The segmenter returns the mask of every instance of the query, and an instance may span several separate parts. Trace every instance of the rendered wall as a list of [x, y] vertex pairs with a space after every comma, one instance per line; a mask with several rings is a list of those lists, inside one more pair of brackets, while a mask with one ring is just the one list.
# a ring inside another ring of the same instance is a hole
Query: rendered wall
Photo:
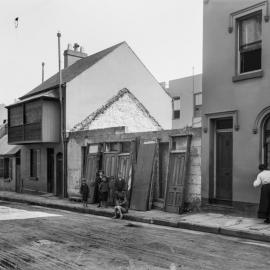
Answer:
[[167, 90], [171, 97], [180, 97], [180, 119], [172, 119], [172, 129], [182, 128], [193, 125], [193, 123], [197, 123], [197, 127], [201, 127], [201, 118], [199, 117], [193, 120], [194, 110], [194, 93], [202, 92], [202, 74], [198, 74], [196, 75], [187, 77], [177, 79], [169, 81], [169, 87]]
[[[239, 1], [231, 0], [221, 1], [209, 0], [204, 5], [203, 48], [203, 114], [228, 111], [233, 110], [238, 110], [239, 114], [239, 131], [233, 130], [233, 201], [242, 202], [257, 203], [259, 199], [259, 189], [254, 189], [252, 183], [258, 171], [257, 168], [261, 158], [260, 153], [260, 141], [261, 133], [253, 134], [252, 130], [255, 119], [261, 110], [270, 105], [270, 48], [270, 24], [265, 22], [262, 18], [262, 68], [265, 75], [261, 78], [253, 79], [236, 82], [231, 82], [235, 72], [235, 24], [233, 33], [228, 33], [229, 19], [230, 13], [260, 2], [261, 1], [237, 0]], [[202, 198], [208, 198], [209, 194], [210, 138], [210, 127], [205, 119], [204, 126], [208, 126], [208, 133], [203, 133], [202, 140]], [[265, 16], [265, 7], [261, 7]]]
[[[21, 151], [21, 177], [23, 185], [23, 191], [47, 193], [47, 148], [54, 148], [54, 191], [56, 191], [56, 153], [61, 152], [61, 145], [57, 144], [31, 144], [29, 145], [22, 146]], [[37, 173], [37, 179], [30, 178], [30, 149], [40, 149], [40, 154], [39, 163]]]
[[67, 130], [69, 130], [76, 124], [103, 105], [106, 101], [120, 90], [126, 88], [132, 92], [135, 96], [147, 109], [150, 113], [160, 124], [164, 128], [171, 128], [171, 100], [156, 80], [129, 48], [127, 44], [123, 44], [93, 66], [68, 83], [66, 87], [66, 108]]

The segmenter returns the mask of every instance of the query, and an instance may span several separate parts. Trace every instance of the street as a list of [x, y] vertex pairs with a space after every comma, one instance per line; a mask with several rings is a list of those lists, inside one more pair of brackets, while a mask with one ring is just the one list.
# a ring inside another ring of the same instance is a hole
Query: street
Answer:
[[114, 220], [108, 218], [89, 215], [16, 203], [9, 203], [0, 201], [0, 269], [128, 269], [237, 269], [270, 269], [270, 261], [269, 256], [270, 244], [248, 240], [205, 233], [138, 223], [134, 222]]

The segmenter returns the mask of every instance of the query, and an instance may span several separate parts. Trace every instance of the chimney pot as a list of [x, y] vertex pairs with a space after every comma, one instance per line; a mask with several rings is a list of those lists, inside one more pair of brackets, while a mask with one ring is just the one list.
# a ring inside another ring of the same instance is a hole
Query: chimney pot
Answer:
[[84, 51], [83, 47], [79, 47], [81, 46], [77, 43], [74, 43], [73, 48], [72, 50], [72, 44], [68, 44], [67, 50], [64, 51], [64, 68], [65, 68], [71, 65], [77, 61], [87, 56], [87, 55]]
[[78, 43], [74, 43], [74, 47], [73, 45], [74, 51], [78, 51], [79, 46], [80, 47]]

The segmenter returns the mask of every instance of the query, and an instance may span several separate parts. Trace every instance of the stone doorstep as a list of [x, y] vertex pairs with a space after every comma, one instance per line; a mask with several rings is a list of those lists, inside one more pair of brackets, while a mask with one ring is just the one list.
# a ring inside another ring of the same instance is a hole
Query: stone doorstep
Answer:
[[[203, 222], [203, 219], [195, 216], [196, 214], [175, 215], [155, 210], [156, 214], [152, 211], [148, 214], [147, 212], [142, 212], [131, 210], [125, 215], [125, 220], [145, 223], [157, 225], [191, 230], [217, 234], [236, 237], [259, 241], [270, 242], [270, 224], [269, 226], [261, 224], [257, 224], [258, 230], [256, 228], [256, 224], [249, 224], [244, 222], [246, 218], [243, 218], [243, 226], [238, 223], [234, 224], [233, 222], [226, 226], [225, 221], [231, 220], [229, 216], [224, 217], [224, 225], [221, 225], [222, 221], [222, 214], [217, 215], [210, 213], [204, 215], [210, 215], [204, 219], [208, 222]], [[84, 208], [80, 205], [76, 203], [71, 203], [65, 200], [53, 201], [43, 198], [37, 196], [37, 198], [21, 198], [24, 196], [9, 196], [0, 194], [0, 200], [17, 202], [22, 203], [27, 203], [33, 205], [37, 205], [46, 207], [83, 213], [101, 216], [110, 217], [112, 216], [112, 208], [96, 208], [92, 207]], [[234, 215], [233, 220], [237, 219]]]

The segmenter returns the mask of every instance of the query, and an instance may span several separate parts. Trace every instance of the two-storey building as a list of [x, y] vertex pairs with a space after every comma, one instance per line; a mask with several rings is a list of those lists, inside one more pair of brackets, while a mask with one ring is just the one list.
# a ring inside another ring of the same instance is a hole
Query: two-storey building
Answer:
[[252, 183], [258, 171], [258, 165], [263, 162], [270, 168], [270, 54], [269, 1], [247, 0], [228, 0], [224, 1], [214, 0], [205, 0], [204, 4], [203, 19], [203, 103], [202, 107], [203, 117], [202, 156], [202, 195], [204, 202], [226, 204], [244, 210], [248, 209], [254, 212], [259, 199], [259, 190], [254, 189]]
[[197, 74], [195, 75], [189, 76], [168, 81], [167, 83], [163, 82], [161, 84], [164, 88], [167, 93], [171, 96], [172, 100], [172, 128], [175, 129], [183, 128], [188, 126], [191, 127], [201, 127], [201, 119], [202, 97], [202, 74]]
[[[98, 110], [107, 103], [108, 99], [116, 95], [122, 89], [128, 89], [148, 111], [151, 116], [156, 122], [155, 128], [170, 128], [171, 106], [170, 98], [150, 72], [135, 54], [125, 41], [89, 56], [74, 46], [74, 50], [69, 47], [64, 53], [64, 67], [62, 74], [61, 96], [59, 89], [59, 73], [57, 73], [20, 98], [19, 102], [8, 106], [8, 143], [15, 145], [21, 145], [21, 180], [23, 190], [55, 193], [57, 195], [67, 195], [67, 173], [68, 161], [67, 156], [73, 153], [67, 153], [68, 133], [75, 126], [92, 113]], [[153, 124], [143, 127], [143, 131], [153, 130]], [[60, 95], [63, 99], [60, 104]]]

